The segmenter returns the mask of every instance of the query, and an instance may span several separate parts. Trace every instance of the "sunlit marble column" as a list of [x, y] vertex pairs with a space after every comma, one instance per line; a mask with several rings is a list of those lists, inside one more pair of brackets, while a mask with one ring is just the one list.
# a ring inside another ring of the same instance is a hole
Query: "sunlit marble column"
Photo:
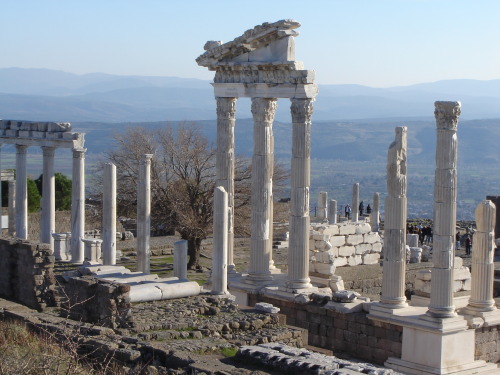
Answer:
[[102, 237], [103, 241], [102, 243], [103, 265], [116, 265], [116, 166], [111, 163], [106, 163], [104, 166], [103, 189], [103, 202], [102, 225]]
[[327, 201], [328, 203], [328, 193], [326, 192], [319, 192], [318, 195], [318, 205], [317, 210], [318, 208], [317, 216], [318, 220], [322, 221], [327, 219], [328, 218], [327, 205], [328, 207]]
[[10, 236], [15, 236], [16, 226], [16, 216], [15, 212], [16, 212], [15, 208], [16, 180], [12, 180], [8, 182], [8, 232]]
[[23, 239], [27, 239], [28, 231], [28, 215], [27, 192], [27, 161], [26, 157], [27, 153], [27, 146], [23, 145], [16, 145], [16, 195], [15, 193], [16, 201], [15, 207], [16, 213], [16, 237]]
[[73, 149], [72, 192], [71, 217], [71, 262], [76, 263], [83, 263], [84, 259], [84, 245], [82, 241], [84, 237], [85, 223], [85, 156], [86, 148], [77, 148]]
[[472, 260], [471, 271], [472, 277], [471, 294], [468, 306], [464, 309], [467, 314], [481, 316], [491, 324], [491, 319], [487, 319], [493, 315], [488, 313], [495, 311], [496, 325], [500, 319], [500, 315], [495, 305], [495, 301], [493, 297], [494, 269], [495, 237], [496, 207], [490, 200], [483, 200], [476, 208], [475, 215], [477, 230], [473, 235], [472, 250]]
[[291, 210], [289, 236], [288, 275], [287, 288], [292, 292], [299, 291], [303, 289], [311, 288], [309, 273], [309, 241], [310, 219], [309, 213], [310, 171], [310, 148], [311, 120], [313, 109], [313, 103], [314, 99], [296, 99], [291, 99], [292, 128], [292, 149], [291, 172]]
[[405, 286], [406, 252], [406, 235], [407, 201], [406, 195], [407, 185], [407, 127], [396, 127], [395, 141], [389, 147], [387, 159], [387, 187], [388, 195], [385, 202], [384, 240], [383, 259], [383, 269], [382, 292], [380, 300], [380, 306], [391, 309], [406, 307]]
[[272, 279], [270, 268], [272, 257], [272, 238], [273, 234], [272, 219], [272, 178], [273, 170], [272, 129], [276, 108], [276, 98], [252, 98], [252, 112], [254, 120], [254, 151], [252, 161], [252, 182], [251, 205], [252, 209], [251, 228], [251, 248], [249, 274], [247, 278], [247, 282], [264, 282]]
[[237, 98], [233, 98], [217, 97], [217, 142], [216, 165], [217, 186], [222, 186], [228, 194], [228, 207], [229, 211], [228, 216], [228, 272], [235, 272], [234, 257], [233, 253], [234, 245], [234, 167], [235, 160], [234, 149], [234, 132], [236, 104]]
[[137, 200], [137, 271], [149, 274], [150, 272], [150, 237], [151, 215], [151, 191], [150, 174], [152, 154], [144, 154], [139, 162], [139, 166]]
[[55, 187], [54, 164], [55, 147], [42, 146], [43, 158], [42, 202], [40, 237], [40, 241], [44, 243], [49, 243], [52, 249], [54, 249], [54, 240], [51, 234], [55, 232]]
[[380, 212], [379, 193], [375, 191], [373, 198], [373, 204], [371, 216], [371, 227], [373, 232], [377, 232], [379, 231], [380, 221]]
[[337, 201], [335, 200], [330, 200], [330, 202], [328, 206], [328, 218], [329, 224], [336, 224], [337, 222]]
[[433, 261], [430, 304], [426, 315], [436, 318], [444, 318], [456, 316], [455, 307], [453, 303], [453, 276], [455, 248], [457, 177], [457, 131], [458, 119], [461, 112], [461, 102], [454, 102], [436, 101], [435, 106], [435, 114], [437, 129], [435, 182], [434, 196]]
[[351, 220], [356, 223], [359, 219], [359, 183], [355, 183], [354, 185], [353, 183], [352, 194], [352, 199], [351, 216]]
[[211, 293], [216, 295], [227, 294], [227, 245], [228, 207], [228, 194], [222, 186], [215, 187], [214, 196], [214, 206], [213, 229], [213, 256], [211, 280], [212, 288]]

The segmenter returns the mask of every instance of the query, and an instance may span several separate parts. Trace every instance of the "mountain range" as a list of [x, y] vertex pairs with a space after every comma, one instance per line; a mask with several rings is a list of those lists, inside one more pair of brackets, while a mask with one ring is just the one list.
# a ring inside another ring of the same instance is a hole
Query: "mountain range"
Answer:
[[[60, 71], [43, 69], [2, 68], [0, 72], [0, 117], [6, 119], [83, 122], [150, 122], [154, 121], [215, 120], [215, 104], [212, 88], [209, 81], [176, 77], [122, 76], [98, 73], [79, 75]], [[462, 102], [462, 120], [500, 118], [500, 79], [485, 81], [461, 79], [387, 88], [375, 88], [359, 85], [319, 85], [319, 94], [315, 103], [313, 121], [337, 120], [362, 120], [375, 118], [425, 120], [433, 119], [433, 103], [437, 100], [458, 100]], [[277, 120], [286, 122], [290, 120], [289, 102], [281, 98], [278, 103]], [[251, 118], [249, 99], [238, 100], [237, 118]]]

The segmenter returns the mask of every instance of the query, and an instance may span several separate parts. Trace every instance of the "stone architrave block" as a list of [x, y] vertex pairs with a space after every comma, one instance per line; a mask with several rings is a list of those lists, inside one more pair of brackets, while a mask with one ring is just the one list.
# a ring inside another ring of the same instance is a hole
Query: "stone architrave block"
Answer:
[[353, 235], [348, 235], [346, 238], [346, 245], [357, 245], [362, 243], [363, 241], [363, 235], [359, 234], [355, 234]]
[[370, 244], [369, 244], [362, 243], [355, 246], [355, 254], [360, 255], [367, 253], [370, 253], [372, 249], [372, 245]]
[[345, 236], [344, 236], [338, 235], [340, 236], [332, 236], [329, 241], [330, 244], [334, 247], [344, 246], [346, 244], [346, 240]]
[[355, 254], [355, 247], [353, 246], [343, 246], [339, 247], [339, 256], [342, 257], [349, 257]]
[[322, 232], [323, 234], [328, 235], [335, 236], [340, 234], [339, 231], [339, 226], [337, 225], [329, 225], [324, 228]]
[[428, 294], [432, 293], [431, 292], [431, 282], [429, 281], [425, 281], [420, 279], [416, 279], [415, 282], [415, 290], [418, 291]]
[[357, 225], [356, 224], [355, 233], [356, 234], [366, 234], [370, 232], [371, 232], [371, 225], [368, 223], [361, 223]]
[[380, 260], [380, 254], [376, 253], [369, 253], [371, 254], [366, 254], [362, 255], [363, 264], [367, 265], [370, 264], [378, 264]]
[[336, 267], [335, 264], [320, 263], [316, 262], [314, 266], [315, 266], [315, 272], [328, 275], [333, 275], [335, 272]]
[[31, 137], [31, 132], [28, 130], [20, 130], [19, 133], [19, 137]]
[[339, 234], [342, 235], [352, 235], [356, 233], [356, 226], [353, 224], [347, 224], [339, 227]]
[[464, 280], [471, 279], [471, 274], [468, 268], [463, 266], [463, 267], [454, 269], [453, 276], [454, 280], [459, 280], [463, 281]]
[[460, 280], [454, 280], [453, 283], [453, 293], [455, 293], [463, 290], [463, 286], [464, 282]]
[[342, 257], [340, 256], [335, 259], [334, 264], [337, 267], [341, 267], [347, 265], [348, 261], [347, 262], [347, 257]]
[[351, 266], [356, 266], [362, 264], [362, 259], [361, 255], [354, 255], [348, 258], [348, 265]]
[[372, 252], [376, 252], [378, 253], [382, 252], [382, 247], [383, 249], [382, 243], [378, 242], [380, 243], [373, 243], [372, 246]]
[[416, 280], [430, 281], [431, 279], [431, 270], [421, 270], [416, 273]]
[[46, 138], [49, 139], [62, 139], [62, 132], [47, 132], [46, 134]]
[[463, 259], [460, 257], [454, 257], [454, 269], [461, 269], [463, 266]]
[[42, 139], [45, 138], [46, 133], [44, 132], [36, 131], [32, 131], [32, 137], [34, 138], [38, 138]]
[[371, 233], [364, 234], [363, 238], [363, 242], [373, 244], [381, 241], [380, 236], [378, 233], [371, 232]]
[[16, 130], [11, 129], [7, 129], [5, 132], [5, 135], [9, 137], [17, 137], [18, 135], [18, 131]]

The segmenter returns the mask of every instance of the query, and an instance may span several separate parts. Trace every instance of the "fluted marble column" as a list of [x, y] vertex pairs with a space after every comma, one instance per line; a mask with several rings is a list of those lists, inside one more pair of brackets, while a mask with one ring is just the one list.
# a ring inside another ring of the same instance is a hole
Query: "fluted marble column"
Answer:
[[82, 240], [84, 238], [85, 222], [85, 156], [86, 148], [78, 148], [73, 150], [72, 181], [72, 193], [71, 216], [71, 262], [76, 263], [83, 263], [84, 259], [84, 246]]
[[144, 154], [139, 162], [138, 188], [137, 195], [137, 271], [149, 274], [150, 272], [150, 237], [151, 215], [151, 196], [150, 173], [152, 154]]
[[216, 170], [217, 186], [222, 186], [228, 194], [228, 207], [229, 211], [228, 216], [228, 272], [235, 272], [234, 254], [234, 165], [235, 161], [234, 148], [234, 132], [236, 104], [237, 98], [233, 98], [217, 97], [217, 142], [216, 165]]
[[453, 276], [455, 247], [457, 178], [457, 131], [458, 119], [461, 112], [460, 102], [452, 102], [436, 101], [435, 106], [435, 114], [437, 129], [435, 182], [434, 196], [433, 261], [430, 304], [426, 315], [436, 318], [444, 318], [456, 316], [455, 307], [453, 303]]
[[314, 99], [291, 99], [292, 127], [292, 149], [291, 172], [291, 207], [288, 264], [288, 275], [287, 288], [293, 292], [312, 287], [309, 276], [309, 236], [310, 218], [309, 214], [310, 166], [310, 144], [311, 120], [313, 109], [313, 103]]
[[388, 151], [387, 166], [387, 185], [388, 195], [385, 202], [384, 242], [383, 259], [383, 269], [382, 292], [380, 303], [382, 307], [393, 309], [406, 307], [405, 286], [406, 248], [406, 235], [407, 201], [406, 195], [407, 185], [407, 127], [397, 127], [395, 130], [396, 133], [395, 140], [390, 146]]
[[116, 166], [111, 163], [106, 163], [104, 166], [103, 191], [103, 205], [102, 228], [102, 237], [103, 241], [102, 243], [103, 265], [116, 265]]
[[16, 145], [16, 195], [15, 193], [16, 201], [15, 207], [16, 213], [16, 237], [23, 239], [27, 239], [28, 229], [28, 216], [27, 193], [27, 161], [26, 157], [27, 153], [27, 146], [23, 145]]
[[182, 280], [187, 280], [187, 262], [188, 240], [181, 240], [174, 243], [174, 276]]
[[318, 207], [317, 218], [320, 220], [326, 220], [328, 217], [327, 207], [328, 197], [328, 193], [326, 192], [319, 192], [318, 195]]
[[16, 214], [15, 205], [16, 181], [12, 180], [8, 182], [8, 232], [10, 236], [15, 236], [16, 232]]
[[217, 186], [214, 191], [213, 236], [213, 245], [212, 280], [212, 288], [211, 293], [216, 295], [227, 294], [227, 248], [228, 232], [227, 228], [228, 224], [228, 194], [222, 186]]
[[328, 208], [328, 218], [329, 224], [336, 224], [337, 222], [337, 201], [335, 200], [330, 200], [330, 202]]
[[359, 197], [359, 183], [354, 183], [352, 189], [352, 195], [351, 220], [356, 223], [359, 219], [359, 202], [360, 204]]
[[272, 217], [272, 187], [273, 165], [273, 147], [272, 130], [277, 100], [273, 98], [252, 98], [252, 112], [254, 120], [254, 152], [252, 160], [252, 194], [251, 198], [252, 214], [250, 267], [247, 282], [260, 282], [267, 281], [272, 279], [270, 268], [272, 261], [272, 238], [273, 234]]
[[54, 240], [51, 234], [55, 232], [55, 187], [54, 164], [55, 147], [50, 147], [42, 146], [43, 160], [42, 203], [40, 237], [40, 241], [44, 243], [49, 243], [52, 249], [54, 249]]
[[373, 232], [377, 232], [379, 231], [380, 221], [380, 212], [379, 193], [375, 191], [373, 198], [373, 206], [371, 216], [371, 227]]
[[477, 230], [473, 235], [472, 250], [472, 283], [470, 299], [466, 311], [475, 315], [496, 310], [495, 301], [493, 297], [494, 265], [495, 239], [495, 223], [496, 211], [495, 206], [490, 200], [483, 200], [476, 208], [475, 215]]

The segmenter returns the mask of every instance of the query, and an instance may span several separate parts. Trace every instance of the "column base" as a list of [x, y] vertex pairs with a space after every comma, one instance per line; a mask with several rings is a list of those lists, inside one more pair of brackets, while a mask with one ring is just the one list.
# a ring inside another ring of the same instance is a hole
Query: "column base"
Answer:
[[475, 361], [471, 363], [457, 366], [440, 367], [438, 368], [401, 360], [396, 358], [391, 357], [383, 364], [387, 367], [406, 374], [425, 375], [458, 375], [481, 374], [489, 375], [500, 374], [500, 369], [498, 369], [497, 365], [492, 363], [488, 363], [484, 361]]
[[460, 314], [464, 315], [469, 316], [480, 318], [485, 322], [481, 325], [486, 327], [500, 324], [500, 310], [496, 309], [489, 311], [482, 311], [470, 306], [468, 306], [460, 310]]

